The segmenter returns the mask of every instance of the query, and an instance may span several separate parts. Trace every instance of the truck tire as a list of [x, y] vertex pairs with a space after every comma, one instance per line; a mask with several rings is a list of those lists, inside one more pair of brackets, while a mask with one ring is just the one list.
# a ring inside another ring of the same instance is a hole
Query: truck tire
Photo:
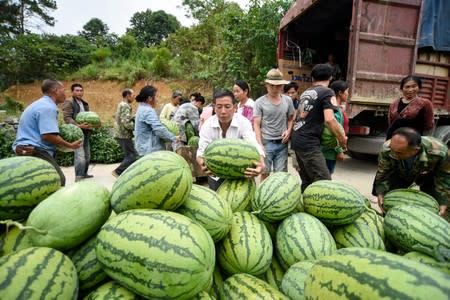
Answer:
[[435, 137], [442, 140], [449, 148], [450, 146], [450, 125], [444, 125], [446, 126], [441, 126], [437, 127], [435, 133], [434, 132], [434, 137]]

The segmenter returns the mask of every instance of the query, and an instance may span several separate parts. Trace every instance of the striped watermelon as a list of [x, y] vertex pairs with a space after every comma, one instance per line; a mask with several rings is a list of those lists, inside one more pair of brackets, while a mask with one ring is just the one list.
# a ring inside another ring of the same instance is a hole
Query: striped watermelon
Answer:
[[100, 229], [108, 218], [111, 212], [110, 203], [110, 193], [105, 187], [94, 181], [82, 181], [63, 188], [54, 193], [36, 206], [30, 214], [27, 221], [27, 227], [31, 227], [39, 231], [31, 230], [30, 237], [34, 245], [54, 248], [60, 250], [67, 250], [79, 245]]
[[198, 136], [195, 136], [191, 137], [188, 141], [188, 146], [194, 147], [198, 147], [199, 143], [199, 138]]
[[258, 216], [262, 220], [269, 222], [275, 222], [283, 219], [293, 213], [293, 212], [302, 201], [301, 189], [298, 180], [292, 175], [286, 172], [274, 172], [260, 184], [256, 189], [255, 195], [251, 202], [252, 209], [252, 213]]
[[336, 228], [331, 232], [336, 242], [337, 247], [340, 248], [356, 247], [377, 249], [378, 250], [386, 250], [382, 238], [378, 234], [378, 233], [365, 224], [361, 222], [353, 222], [353, 223], [345, 225]]
[[420, 299], [447, 300], [450, 293], [450, 275], [434, 269], [420, 263], [409, 260], [397, 255], [377, 250], [365, 248], [346, 248], [339, 250], [337, 254], [322, 258], [316, 262], [309, 272], [305, 285], [305, 299]]
[[175, 210], [188, 198], [192, 185], [192, 175], [190, 167], [183, 157], [173, 152], [167, 151], [158, 151], [146, 155], [130, 166], [117, 180], [112, 188], [111, 203], [113, 208], [116, 213], [131, 209], [144, 208], [155, 208], [167, 210]]
[[194, 128], [190, 121], [185, 124], [185, 132], [187, 141], [189, 141], [192, 137], [197, 136], [196, 130]]
[[403, 255], [403, 257], [415, 261], [425, 264], [429, 266], [440, 270], [450, 275], [450, 262], [440, 262], [438, 261], [434, 258], [423, 253], [415, 251], [411, 251]]
[[17, 227], [12, 226], [8, 228], [8, 231], [3, 234], [0, 238], [0, 256], [4, 256], [17, 251], [28, 248], [33, 246], [32, 242], [30, 238], [30, 232], [25, 230], [21, 230]]
[[296, 262], [316, 259], [320, 257], [332, 254], [337, 248], [334, 240], [331, 234], [325, 226], [315, 217], [304, 213], [297, 213], [288, 217], [279, 225], [276, 236], [276, 253], [280, 263], [286, 270]]
[[395, 245], [406, 252], [413, 251], [418, 251], [432, 256], [441, 261], [450, 261], [450, 224], [436, 214], [420, 206], [406, 205], [395, 206], [388, 211], [384, 219], [384, 227], [387, 238]]
[[116, 282], [111, 281], [102, 285], [93, 291], [87, 296], [82, 300], [111, 300], [115, 299], [128, 300], [138, 300], [143, 299], [130, 291]]
[[178, 126], [175, 121], [171, 120], [161, 119], [160, 121], [168, 130], [170, 132], [174, 135], [176, 136], [179, 135], [179, 130]]
[[98, 285], [104, 281], [108, 278], [107, 274], [103, 271], [103, 267], [97, 259], [95, 251], [96, 243], [96, 235], [95, 235], [82, 244], [79, 248], [68, 254], [74, 264], [76, 268], [79, 280], [79, 286], [80, 290], [87, 290], [92, 288]]
[[243, 178], [241, 179], [226, 179], [219, 187], [217, 191], [218, 196], [222, 198], [228, 202], [231, 206], [233, 212], [241, 211], [245, 211], [249, 209], [250, 203], [254, 195], [256, 188], [256, 184], [254, 179]]
[[275, 255], [272, 257], [272, 261], [269, 268], [266, 272], [264, 277], [265, 281], [274, 287], [278, 290], [281, 290], [281, 285], [285, 272], [285, 270], [283, 269]]
[[177, 212], [186, 216], [197, 222], [201, 225], [208, 231], [215, 242], [220, 241], [230, 230], [232, 222], [232, 211], [230, 205], [216, 194], [216, 192], [208, 188], [193, 184], [190, 194], [187, 200], [178, 208]]
[[405, 188], [403, 189], [399, 189], [393, 190], [385, 194], [383, 206], [385, 211], [389, 211], [392, 207], [405, 204], [410, 205], [416, 205], [428, 209], [434, 213], [438, 214], [439, 210], [439, 205], [437, 201], [431, 196], [421, 191], [412, 189]]
[[214, 297], [205, 291], [201, 291], [201, 292], [192, 298], [190, 299], [193, 300], [215, 300], [215, 297]]
[[209, 291], [210, 295], [214, 297], [216, 300], [219, 296], [219, 290], [222, 285], [224, 280], [218, 263], [216, 263], [213, 274], [211, 287], [210, 287]]
[[236, 274], [232, 276], [225, 280], [220, 290], [220, 300], [241, 299], [253, 299], [290, 300], [275, 288], [270, 285], [264, 281], [253, 276], [248, 274]]
[[316, 217], [327, 225], [343, 225], [352, 223], [355, 220], [365, 211], [365, 197], [357, 190], [353, 187], [347, 184], [329, 180], [321, 180], [313, 183], [306, 188], [303, 194], [304, 211]]
[[272, 241], [268, 232], [264, 224], [255, 216], [247, 212], [237, 212], [233, 214], [233, 220], [231, 230], [218, 246], [218, 260], [222, 269], [229, 274], [246, 273], [253, 275], [261, 275], [270, 267], [273, 251]]
[[21, 156], [2, 159], [0, 161], [0, 220], [12, 219], [17, 220], [27, 217], [33, 208], [40, 202], [60, 188], [61, 184], [60, 178], [55, 168], [48, 162], [39, 158], [28, 156]]
[[205, 165], [212, 173], [221, 178], [228, 179], [234, 179], [243, 178], [245, 170], [250, 167], [254, 167], [254, 163], [260, 161], [260, 155], [255, 145], [241, 139], [233, 138], [226, 138], [213, 141], [205, 148], [204, 155]]
[[78, 296], [78, 282], [76, 270], [70, 259], [61, 252], [54, 249], [43, 247], [33, 247], [21, 250], [0, 258], [0, 299], [10, 300], [15, 299], [71, 299], [76, 300]]
[[355, 223], [360, 223], [364, 224], [368, 226], [373, 230], [378, 233], [378, 234], [384, 242], [385, 240], [385, 236], [384, 227], [383, 223], [384, 221], [383, 217], [378, 214], [374, 209], [370, 208], [368, 208], [363, 212], [359, 218], [355, 220]]
[[304, 296], [304, 284], [308, 276], [310, 269], [314, 266], [314, 261], [307, 260], [305, 261], [297, 262], [290, 267], [286, 272], [283, 278], [281, 283], [281, 287], [280, 291], [282, 292], [292, 300], [301, 300], [305, 299]]
[[168, 299], [189, 299], [205, 289], [210, 282], [215, 263], [215, 252], [214, 243], [208, 232], [199, 224], [180, 214], [173, 212], [150, 209], [138, 209], [124, 212], [110, 219], [102, 228], [97, 237], [96, 255], [98, 260], [104, 265], [104, 271], [113, 279], [131, 291], [147, 298]]
[[88, 124], [92, 126], [98, 126], [102, 123], [98, 114], [92, 111], [85, 111], [83, 112], [79, 112], [76, 116], [75, 121], [79, 124], [87, 123]]

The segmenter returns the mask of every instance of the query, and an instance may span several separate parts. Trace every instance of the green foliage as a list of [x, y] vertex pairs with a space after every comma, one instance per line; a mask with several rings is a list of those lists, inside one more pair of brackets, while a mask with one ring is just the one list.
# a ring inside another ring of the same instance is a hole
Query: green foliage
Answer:
[[170, 51], [166, 48], [162, 48], [158, 49], [155, 56], [152, 61], [152, 68], [151, 68], [154, 75], [158, 76], [165, 77], [170, 75], [170, 65], [171, 55]]
[[24, 109], [24, 104], [21, 102], [14, 99], [10, 96], [6, 94], [5, 97], [6, 103], [4, 104], [0, 104], [0, 110], [5, 110], [7, 115], [17, 115], [21, 113]]
[[92, 134], [90, 136], [91, 161], [93, 162], [106, 164], [120, 162], [123, 158], [123, 153], [119, 145], [112, 136], [112, 128], [110, 127], [102, 126], [102, 127], [92, 130]]
[[80, 69], [76, 72], [69, 76], [68, 77], [69, 80], [92, 80], [99, 79], [101, 75], [102, 68], [97, 65], [90, 64]]
[[98, 48], [105, 47], [110, 47], [116, 44], [117, 36], [114, 34], [108, 34], [109, 29], [106, 23], [101, 20], [97, 18], [92, 18], [83, 26], [83, 30], [78, 34], [84, 38], [92, 45]]
[[153, 12], [149, 9], [145, 10], [147, 11], [135, 13], [130, 20], [131, 27], [127, 29], [127, 34], [134, 35], [140, 47], [158, 45], [171, 33], [175, 32], [180, 26], [180, 24], [176, 18], [176, 17], [161, 10], [159, 11]]
[[136, 40], [134, 36], [127, 34], [124, 35], [118, 38], [117, 43], [114, 49], [114, 53], [117, 57], [122, 58], [131, 58], [137, 55], [138, 51], [137, 41]]
[[14, 143], [16, 136], [16, 132], [13, 126], [6, 126], [4, 127], [0, 127], [0, 159], [14, 156], [15, 155], [12, 149], [12, 144]]
[[110, 48], [106, 47], [101, 47], [103, 48], [99, 48], [93, 51], [91, 55], [94, 63], [103, 63], [109, 58], [111, 58], [112, 54], [112, 52]]

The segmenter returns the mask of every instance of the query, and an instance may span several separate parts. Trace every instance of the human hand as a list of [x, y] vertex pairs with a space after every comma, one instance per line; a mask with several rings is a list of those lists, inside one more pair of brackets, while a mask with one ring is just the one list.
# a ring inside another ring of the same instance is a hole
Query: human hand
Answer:
[[205, 164], [204, 159], [203, 157], [197, 157], [197, 159], [196, 159], [201, 168], [203, 172], [209, 176], [213, 176], [212, 172], [207, 168]]
[[439, 217], [440, 215], [441, 217], [445, 215], [447, 207], [446, 205], [440, 205], [439, 213]]
[[345, 157], [344, 153], [342, 152], [338, 153], [337, 152], [336, 159], [338, 161], [344, 161]]
[[343, 135], [339, 137], [338, 138], [338, 142], [340, 147], [341, 147], [345, 150], [347, 147], [347, 138], [348, 140], [347, 136]]
[[180, 143], [181, 139], [181, 136], [177, 135], [179, 136], [175, 136], [176, 140], [175, 139], [175, 143]]
[[87, 123], [80, 123], [82, 124], [78, 124], [78, 127], [85, 130], [90, 129], [91, 129], [91, 125], [90, 125]]
[[283, 132], [282, 135], [282, 143], [284, 144], [288, 142], [291, 134], [292, 133], [288, 130], [287, 130]]
[[260, 162], [254, 162], [254, 168], [248, 167], [244, 172], [244, 176], [248, 178], [256, 177], [257, 176], [261, 174], [265, 167], [263, 161], [258, 161]]
[[70, 144], [69, 148], [72, 149], [76, 149], [80, 147], [81, 147], [81, 146], [83, 143], [83, 139], [79, 139], [81, 140], [78, 140], [74, 142], [70, 143]]
[[384, 216], [385, 213], [384, 206], [384, 195], [379, 194], [378, 196], [377, 194], [378, 204], [380, 209]]

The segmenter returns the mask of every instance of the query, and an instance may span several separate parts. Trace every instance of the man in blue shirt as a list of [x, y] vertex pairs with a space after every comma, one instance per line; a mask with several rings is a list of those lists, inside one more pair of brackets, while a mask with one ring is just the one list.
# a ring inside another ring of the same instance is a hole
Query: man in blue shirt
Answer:
[[16, 139], [13, 145], [13, 149], [17, 155], [28, 155], [38, 157], [47, 161], [53, 165], [57, 171], [61, 179], [61, 185], [65, 186], [65, 177], [62, 171], [56, 162], [55, 157], [56, 145], [72, 149], [75, 149], [81, 146], [83, 140], [80, 140], [70, 143], [64, 140], [59, 134], [58, 120], [57, 118], [58, 112], [57, 105], [65, 101], [65, 92], [64, 87], [61, 82], [53, 79], [47, 79], [42, 82], [41, 89], [44, 95], [43, 97], [35, 101], [27, 107], [20, 117]]

